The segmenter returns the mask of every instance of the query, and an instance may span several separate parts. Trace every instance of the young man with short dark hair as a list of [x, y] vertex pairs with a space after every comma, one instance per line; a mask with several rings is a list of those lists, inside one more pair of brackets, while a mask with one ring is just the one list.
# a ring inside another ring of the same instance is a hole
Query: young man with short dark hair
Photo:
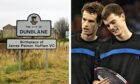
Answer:
[[140, 84], [140, 36], [131, 32], [126, 24], [125, 18], [126, 20], [125, 14], [122, 8], [118, 4], [112, 3], [105, 6], [102, 12], [102, 16], [104, 24], [106, 25], [108, 29], [114, 36], [115, 37], [113, 37], [101, 46], [100, 51], [101, 54], [100, 57], [102, 61], [100, 62], [102, 63], [101, 66], [106, 67], [113, 70], [121, 75], [127, 80], [128, 84]]
[[103, 9], [103, 5], [97, 2], [93, 2], [89, 3], [86, 3], [83, 7], [81, 11], [82, 17], [82, 32], [79, 34], [75, 34], [77, 35], [72, 36], [72, 64], [71, 62], [72, 70], [72, 84], [92, 84], [94, 79], [94, 68], [95, 56], [95, 52], [97, 47], [99, 43], [99, 40], [97, 34], [96, 36], [97, 31], [101, 24], [101, 13]]

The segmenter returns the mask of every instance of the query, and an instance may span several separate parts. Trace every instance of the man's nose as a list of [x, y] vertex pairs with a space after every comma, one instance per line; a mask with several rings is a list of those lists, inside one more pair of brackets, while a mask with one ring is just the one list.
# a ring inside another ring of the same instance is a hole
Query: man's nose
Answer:
[[88, 21], [85, 21], [84, 26], [87, 27], [88, 27], [88, 23], [89, 25]]

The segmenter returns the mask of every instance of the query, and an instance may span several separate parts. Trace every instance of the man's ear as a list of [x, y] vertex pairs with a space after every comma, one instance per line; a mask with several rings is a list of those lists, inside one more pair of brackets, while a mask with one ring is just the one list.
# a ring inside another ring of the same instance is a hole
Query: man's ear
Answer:
[[125, 14], [123, 13], [121, 13], [121, 16], [124, 21], [125, 21]]

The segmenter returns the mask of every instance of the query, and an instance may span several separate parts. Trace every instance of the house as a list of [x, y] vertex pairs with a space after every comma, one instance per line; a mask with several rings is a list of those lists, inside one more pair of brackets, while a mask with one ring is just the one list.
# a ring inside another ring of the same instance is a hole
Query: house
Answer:
[[3, 27], [3, 38], [16, 38], [17, 37], [16, 34], [16, 26], [13, 26], [9, 24]]

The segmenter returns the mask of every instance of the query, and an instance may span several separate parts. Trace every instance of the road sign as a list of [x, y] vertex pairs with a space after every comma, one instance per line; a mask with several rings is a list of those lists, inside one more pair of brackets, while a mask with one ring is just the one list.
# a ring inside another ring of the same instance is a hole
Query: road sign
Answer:
[[69, 31], [66, 31], [65, 34], [66, 39], [69, 39]]
[[[30, 14], [27, 19], [28, 20], [17, 20], [17, 24], [16, 22], [17, 26], [16, 26], [17, 28], [17, 36], [51, 36], [51, 20], [41, 20], [40, 16], [38, 14], [32, 13], [34, 14]], [[46, 49], [46, 70], [48, 67], [48, 55], [47, 50], [50, 49], [55, 49], [56, 47], [56, 39], [8, 39], [7, 42], [7, 49]], [[21, 71], [21, 50], [19, 50], [19, 71]]]
[[7, 42], [7, 49], [55, 49], [56, 47], [56, 39], [8, 39]]
[[41, 20], [40, 16], [38, 14], [32, 13], [34, 14], [30, 14], [27, 19], [28, 20], [17, 20], [17, 24], [16, 22], [17, 26], [17, 36], [50, 36], [51, 32], [50, 34], [51, 28], [51, 20]]

